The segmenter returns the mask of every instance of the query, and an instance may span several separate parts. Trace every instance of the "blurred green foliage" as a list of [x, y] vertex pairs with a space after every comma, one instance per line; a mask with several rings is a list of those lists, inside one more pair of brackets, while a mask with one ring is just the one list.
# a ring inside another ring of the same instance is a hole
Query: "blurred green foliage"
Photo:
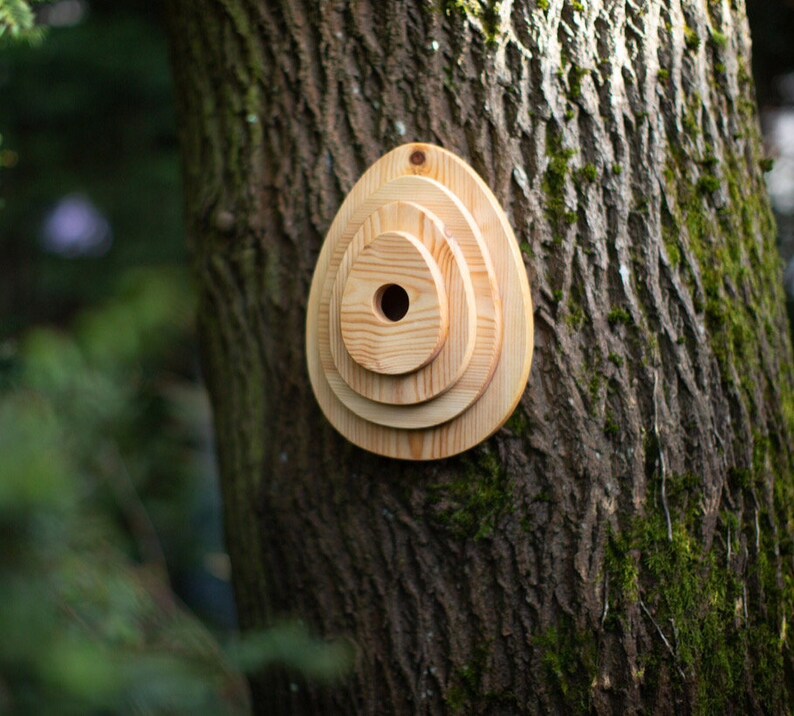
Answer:
[[[301, 624], [280, 624], [265, 632], [237, 637], [212, 632], [175, 597], [174, 587], [217, 628], [231, 629], [234, 618], [223, 605], [229, 596], [210, 437], [208, 400], [197, 380], [193, 295], [183, 268], [185, 253], [181, 218], [179, 172], [169, 70], [158, 5], [140, 0], [95, 0], [70, 4], [88, 13], [72, 27], [50, 28], [45, 42], [35, 47], [20, 41], [39, 38], [30, 2], [0, 0], [0, 453], [0, 713], [40, 714], [147, 713], [235, 714], [249, 712], [247, 687], [242, 675], [276, 665], [300, 679], [329, 680], [342, 675], [351, 656], [346, 646], [315, 641]], [[105, 255], [69, 258], [42, 250], [42, 225], [48, 211], [67, 194], [88, 197], [113, 227], [114, 243]]]
[[[0, 48], [0, 165], [0, 199], [6, 204], [0, 212], [0, 340], [37, 321], [63, 322], [82, 306], [100, 301], [111, 294], [120, 273], [129, 267], [186, 263], [178, 153], [171, 80], [164, 34], [159, 23], [160, 4], [125, 0], [98, 0], [87, 5], [84, 19], [74, 26], [49, 28], [45, 42], [33, 47], [21, 42]], [[41, 250], [42, 227], [48, 212], [66, 195], [85, 195], [109, 221], [115, 238], [111, 250], [101, 256], [70, 259]]]
[[35, 17], [32, 5], [42, 0], [0, 0], [0, 42], [7, 41], [39, 41], [43, 35], [43, 29], [36, 26]]
[[245, 688], [206, 630], [177, 603], [168, 589], [164, 567], [152, 541], [157, 539], [150, 523], [140, 519], [145, 510], [137, 494], [147, 469], [129, 459], [134, 423], [150, 389], [146, 374], [190, 322], [191, 300], [183, 277], [170, 272], [148, 272], [126, 276], [119, 294], [105, 306], [82, 314], [71, 333], [43, 327], [28, 331], [17, 344], [4, 343], [3, 391], [0, 397], [0, 603], [0, 703], [20, 713], [82, 713], [104, 709], [150, 712], [175, 707], [207, 713], [245, 712]]
[[69, 331], [37, 327], [2, 345], [0, 410], [0, 713], [180, 713], [203, 714], [247, 713], [248, 692], [238, 670], [255, 671], [270, 663], [285, 665], [316, 679], [336, 678], [343, 673], [350, 656], [344, 645], [317, 643], [298, 625], [283, 625], [234, 643], [224, 653], [204, 626], [175, 599], [169, 587], [162, 551], [145, 503], [155, 483], [185, 483], [181, 441], [169, 439], [153, 450], [150, 443], [181, 412], [164, 410], [162, 421], [146, 421], [149, 438], [141, 443], [139, 417], [157, 392], [166, 404], [180, 394], [176, 376], [164, 381], [159, 372], [191, 327], [193, 300], [184, 274], [168, 269], [137, 271], [123, 275], [118, 292], [104, 305], [81, 313]]
[[[20, 43], [0, 49], [0, 126], [4, 143], [0, 152], [0, 200], [6, 203], [0, 214], [0, 341], [17, 336], [38, 323], [65, 325], [86, 307], [101, 305], [112, 311], [122, 278], [134, 267], [185, 266], [176, 130], [165, 40], [159, 21], [159, 5], [137, 0], [71, 0], [39, 5], [40, 10], [53, 12], [63, 5], [78, 10], [79, 21], [74, 26], [49, 28], [45, 43], [33, 48]], [[198, 386], [195, 338], [189, 329], [147, 371], [152, 378], [141, 385], [134, 409], [128, 410], [122, 442], [128, 472], [147, 476], [140, 487], [148, 518], [155, 525], [176, 590], [213, 623], [228, 629], [235, 620], [223, 554], [218, 490], [209, 440], [209, 411], [204, 391]], [[83, 195], [107, 218], [115, 239], [107, 254], [70, 258], [43, 250], [42, 228], [49, 211], [66, 195]], [[81, 314], [80, 323], [92, 321]]]

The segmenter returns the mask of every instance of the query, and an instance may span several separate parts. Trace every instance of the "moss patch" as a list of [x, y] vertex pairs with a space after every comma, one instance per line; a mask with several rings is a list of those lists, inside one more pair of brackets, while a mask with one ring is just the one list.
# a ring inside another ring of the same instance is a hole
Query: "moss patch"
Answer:
[[575, 64], [572, 64], [569, 70], [568, 75], [569, 91], [568, 95], [569, 99], [574, 100], [581, 98], [582, 94], [582, 83], [583, 79], [590, 71]]
[[495, 453], [485, 447], [459, 458], [459, 465], [453, 478], [446, 482], [428, 487], [428, 492], [435, 520], [458, 538], [480, 540], [490, 536], [501, 516], [512, 509], [512, 493], [504, 467]]
[[590, 713], [592, 686], [597, 676], [598, 653], [595, 639], [591, 631], [577, 630], [569, 620], [565, 619], [533, 639], [533, 646], [538, 649], [548, 676], [550, 685], [556, 690], [568, 713]]
[[718, 178], [711, 174], [706, 174], [698, 179], [697, 186], [698, 191], [703, 194], [707, 194], [715, 192], [720, 188], [720, 182]]
[[477, 20], [482, 28], [487, 46], [493, 48], [497, 46], [500, 33], [500, 8], [501, 2], [497, 0], [441, 0], [441, 11], [448, 17], [472, 18]]
[[511, 714], [517, 706], [517, 700], [513, 692], [499, 693], [484, 689], [484, 678], [489, 666], [489, 653], [486, 647], [481, 646], [476, 648], [467, 664], [454, 672], [451, 686], [447, 693], [445, 700], [451, 712], [455, 714], [491, 712], [493, 710], [507, 709]]
[[687, 25], [684, 29], [684, 37], [686, 48], [694, 52], [700, 47], [701, 41], [697, 31], [693, 28]]
[[[668, 526], [658, 480], [648, 488], [656, 503], [621, 536], [611, 538], [606, 561], [611, 603], [610, 626], [617, 629], [629, 613], [640, 615], [655, 643], [645, 662], [643, 688], [651, 692], [669, 678], [696, 713], [751, 712], [784, 712], [788, 699], [784, 661], [791, 664], [791, 651], [785, 631], [794, 609], [794, 589], [789, 557], [794, 551], [791, 535], [794, 524], [794, 480], [784, 418], [766, 416], [754, 443], [752, 465], [732, 467], [727, 480], [737, 502], [745, 505], [744, 512], [723, 511], [719, 516], [715, 541], [707, 552], [700, 537], [703, 528], [700, 480], [694, 475], [671, 475], [665, 480], [672, 538], [668, 539]], [[707, 144], [704, 151], [699, 123], [701, 99], [693, 95], [681, 121], [686, 134], [670, 145], [662, 213], [664, 242], [669, 258], [689, 281], [697, 311], [702, 312], [721, 380], [746, 407], [753, 419], [760, 417], [757, 401], [769, 392], [762, 363], [762, 336], [767, 335], [772, 346], [780, 343], [770, 317], [778, 315], [782, 297], [775, 226], [755, 163], [762, 151], [753, 108], [747, 108], [748, 130], [741, 140], [748, 145], [718, 157]], [[791, 366], [783, 366], [780, 382], [773, 387], [784, 407], [791, 393]], [[774, 486], [774, 514], [767, 513], [757, 498]], [[756, 514], [748, 505], [759, 505], [759, 548], [746, 553], [743, 546], [756, 544]], [[774, 416], [778, 397], [766, 401]], [[715, 202], [718, 190], [728, 201]]]
[[605, 435], [610, 436], [616, 436], [620, 434], [620, 426], [614, 413], [610, 410], [608, 410], [605, 419], [603, 429]]
[[576, 223], [577, 219], [576, 213], [568, 210], [565, 198], [567, 183], [570, 172], [570, 161], [576, 152], [571, 149], [563, 148], [561, 134], [550, 129], [547, 132], [547, 154], [549, 161], [542, 184], [544, 193], [546, 197], [545, 212], [554, 232], [556, 237], [560, 238], [567, 226]]
[[727, 45], [728, 41], [728, 37], [723, 33], [717, 30], [712, 30], [710, 39], [715, 48], [724, 49]]
[[509, 430], [515, 435], [519, 437], [525, 437], [528, 435], [530, 428], [530, 422], [527, 414], [521, 405], [519, 405], [505, 424], [505, 428]]
[[[721, 181], [712, 172], [717, 163], [709, 147], [700, 160], [690, 160], [682, 146], [670, 145], [668, 165], [664, 173], [668, 186], [668, 195], [675, 199], [664, 215], [665, 242], [670, 252], [669, 240], [683, 241], [696, 260], [696, 266], [689, 267], [694, 281], [702, 285], [698, 308], [704, 312], [713, 350], [725, 383], [732, 384], [735, 380], [734, 367], [746, 365], [751, 369], [740, 373], [751, 409], [757, 391], [751, 376], [756, 375], [760, 358], [757, 337], [765, 331], [760, 317], [776, 315], [776, 301], [782, 301], [779, 277], [781, 264], [776, 245], [776, 231], [773, 217], [762, 187], [747, 184], [746, 158], [727, 154], [720, 164]], [[720, 208], [711, 205], [712, 195], [721, 187], [727, 194], [728, 202]], [[681, 250], [677, 246], [670, 259], [676, 254], [680, 260]]]
[[[619, 629], [629, 609], [639, 604], [654, 644], [646, 659], [644, 687], [653, 693], [664, 670], [682, 696], [692, 700], [692, 713], [713, 714], [748, 709], [747, 690], [749, 684], [765, 712], [779, 712], [786, 700], [782, 645], [778, 628], [783, 614], [775, 608], [769, 613], [745, 602], [752, 591], [753, 572], [742, 575], [737, 568], [742, 532], [750, 533], [755, 527], [746, 520], [744, 525], [729, 511], [720, 515], [720, 531], [735, 557], [729, 561], [727, 544], [705, 551], [698, 536], [701, 525], [699, 478], [692, 475], [675, 475], [667, 477], [667, 498], [671, 516], [672, 539], [668, 538], [667, 521], [661, 504], [645, 517], [636, 520], [625, 535], [612, 535], [607, 549], [606, 568], [609, 578], [611, 601], [609, 628]], [[790, 608], [791, 593], [780, 602], [783, 609]], [[758, 563], [763, 571], [763, 559]]]
[[624, 307], [613, 307], [608, 314], [607, 319], [610, 325], [631, 325], [633, 322], [631, 315]]
[[589, 163], [576, 172], [577, 180], [580, 183], [592, 183], [598, 180], [599, 174], [597, 167], [593, 164]]
[[566, 323], [572, 331], [577, 331], [582, 328], [587, 321], [588, 317], [580, 303], [575, 298], [571, 298], [568, 304], [565, 319]]

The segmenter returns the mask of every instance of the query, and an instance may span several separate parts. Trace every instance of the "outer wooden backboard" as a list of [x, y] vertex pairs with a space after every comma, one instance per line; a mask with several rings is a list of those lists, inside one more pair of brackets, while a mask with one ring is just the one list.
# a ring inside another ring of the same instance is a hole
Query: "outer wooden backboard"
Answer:
[[308, 306], [306, 340], [309, 374], [315, 395], [326, 417], [343, 436], [362, 448], [389, 457], [424, 460], [447, 457], [473, 447], [496, 431], [512, 413], [526, 386], [532, 361], [533, 327], [531, 297], [525, 268], [514, 234], [501, 207], [482, 179], [461, 159], [437, 146], [413, 143], [394, 149], [370, 167], [345, 199], [327, 235], [314, 274]]

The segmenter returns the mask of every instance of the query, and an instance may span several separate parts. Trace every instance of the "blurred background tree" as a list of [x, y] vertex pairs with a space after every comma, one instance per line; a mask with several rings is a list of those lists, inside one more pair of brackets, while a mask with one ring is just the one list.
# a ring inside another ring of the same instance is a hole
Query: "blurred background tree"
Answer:
[[779, 229], [779, 245], [786, 268], [784, 277], [790, 323], [794, 328], [794, 0], [748, 0], [747, 7], [753, 38], [753, 71], [763, 130], [771, 161], [767, 181]]

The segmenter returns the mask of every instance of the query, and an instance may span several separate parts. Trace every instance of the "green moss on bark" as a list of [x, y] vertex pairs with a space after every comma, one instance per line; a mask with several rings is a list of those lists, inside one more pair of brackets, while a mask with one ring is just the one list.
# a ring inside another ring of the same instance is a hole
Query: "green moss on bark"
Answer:
[[696, 30], [688, 25], [684, 29], [684, 34], [685, 44], [688, 49], [693, 52], [698, 50], [701, 44], [701, 40]]
[[[751, 370], [741, 372], [743, 376], [758, 375], [759, 346], [756, 336], [762, 333], [761, 317], [775, 314], [774, 300], [782, 300], [779, 288], [780, 261], [775, 242], [776, 231], [770, 209], [761, 187], [748, 185], [742, 179], [748, 172], [740, 163], [745, 160], [730, 155], [722, 162], [721, 171], [729, 200], [717, 207], [712, 196], [723, 184], [709, 170], [716, 164], [705, 159], [698, 162], [688, 161], [685, 153], [680, 147], [671, 147], [669, 164], [665, 172], [669, 195], [676, 197], [666, 227], [667, 237], [685, 235], [688, 249], [696, 260], [696, 266], [689, 266], [693, 277], [703, 289], [699, 308], [704, 311], [713, 351], [720, 368], [723, 381], [729, 384], [735, 382], [735, 366], [749, 366]], [[706, 163], [709, 168], [706, 173], [693, 178], [693, 165]], [[745, 384], [746, 397], [753, 398], [755, 385]]]
[[[729, 489], [743, 496], [744, 511], [721, 511], [716, 538], [709, 551], [701, 544], [701, 508], [694, 478], [670, 478], [667, 487], [673, 539], [668, 539], [667, 523], [656, 485], [657, 502], [652, 512], [632, 525], [627, 537], [612, 546], [622, 558], [607, 563], [617, 583], [626, 570], [625, 559], [638, 567], [638, 590], [620, 590], [623, 608], [640, 598], [651, 628], [659, 637], [649, 676], [665, 664], [680, 691], [690, 695], [696, 713], [718, 713], [733, 708], [783, 713], [787, 697], [785, 662], [792, 663], [786, 624], [794, 608], [794, 590], [791, 573], [794, 477], [785, 437], [793, 427], [785, 416], [791, 393], [790, 366], [784, 366], [774, 399], [768, 402], [752, 448], [752, 464], [741, 465], [743, 446], [739, 446], [737, 462], [728, 472]], [[671, 256], [673, 239], [682, 270], [692, 284], [696, 310], [703, 313], [707, 336], [721, 380], [755, 420], [762, 417], [759, 401], [771, 388], [765, 381], [765, 345], [780, 346], [779, 328], [769, 323], [783, 299], [780, 284], [780, 264], [773, 217], [760, 180], [750, 181], [762, 152], [753, 115], [741, 140], [747, 145], [742, 152], [725, 151], [718, 163], [710, 146], [698, 160], [699, 131], [693, 131], [670, 147], [668, 168], [664, 172], [670, 204], [664, 217], [665, 243]], [[682, 124], [686, 130], [700, 112], [697, 98], [690, 106]], [[760, 497], [773, 488], [772, 506]], [[646, 677], [647, 689], [656, 685]]]
[[486, 446], [459, 458], [460, 465], [455, 478], [447, 482], [430, 486], [428, 492], [435, 520], [457, 538], [480, 540], [491, 536], [500, 517], [511, 509], [512, 494], [506, 472], [497, 455]]
[[712, 30], [710, 39], [714, 47], [718, 49], [723, 49], [727, 46], [728, 42], [728, 37], [723, 33], [717, 30]]
[[470, 659], [464, 666], [453, 673], [451, 686], [448, 691], [445, 699], [451, 713], [460, 714], [503, 712], [514, 713], [518, 705], [516, 697], [512, 692], [497, 692], [489, 690], [484, 686], [485, 676], [489, 668], [490, 656], [488, 648], [479, 645], [474, 651]]
[[556, 691], [566, 713], [583, 714], [590, 712], [593, 687], [596, 681], [598, 670], [598, 651], [593, 632], [578, 629], [568, 619], [563, 619], [560, 623], [547, 629], [541, 634], [533, 638], [533, 646], [538, 650], [549, 679], [549, 683]]
[[607, 317], [608, 323], [613, 326], [618, 325], [631, 325], [633, 322], [631, 315], [625, 308], [618, 306], [611, 309]]
[[441, 9], [444, 14], [449, 17], [457, 17], [476, 20], [482, 28], [485, 38], [486, 46], [493, 48], [497, 47], [500, 34], [500, 8], [501, 2], [497, 0], [442, 0]]
[[571, 149], [564, 149], [562, 143], [562, 135], [550, 128], [547, 132], [547, 146], [546, 153], [549, 160], [542, 184], [544, 193], [546, 197], [545, 212], [557, 240], [561, 240], [561, 236], [565, 233], [567, 226], [576, 223], [577, 219], [576, 212], [569, 211], [566, 202], [565, 194], [570, 171], [570, 161], [576, 152]]
[[522, 438], [527, 436], [530, 428], [529, 416], [521, 405], [519, 405], [505, 424], [505, 428], [509, 430], [515, 435]]
[[569, 70], [568, 75], [569, 91], [568, 95], [569, 99], [574, 100], [581, 98], [582, 94], [582, 82], [584, 78], [590, 71], [575, 64], [572, 64]]
[[[707, 551], [701, 540], [702, 519], [701, 488], [698, 476], [687, 474], [666, 476], [666, 501], [661, 500], [661, 480], [654, 485], [656, 501], [645, 516], [636, 519], [623, 535], [611, 534], [605, 563], [610, 597], [608, 629], [618, 630], [638, 608], [654, 641], [640, 678], [650, 697], [668, 678], [696, 714], [728, 713], [731, 709], [750, 710], [755, 700], [765, 712], [782, 713], [787, 700], [784, 654], [789, 648], [784, 632], [794, 593], [790, 579], [781, 587], [774, 571], [774, 547], [767, 531], [763, 531], [757, 561], [745, 571], [742, 545], [755, 540], [755, 525], [752, 515], [744, 515], [742, 521], [729, 510], [719, 514], [718, 537]], [[750, 602], [762, 594], [767, 596], [767, 609]]]

